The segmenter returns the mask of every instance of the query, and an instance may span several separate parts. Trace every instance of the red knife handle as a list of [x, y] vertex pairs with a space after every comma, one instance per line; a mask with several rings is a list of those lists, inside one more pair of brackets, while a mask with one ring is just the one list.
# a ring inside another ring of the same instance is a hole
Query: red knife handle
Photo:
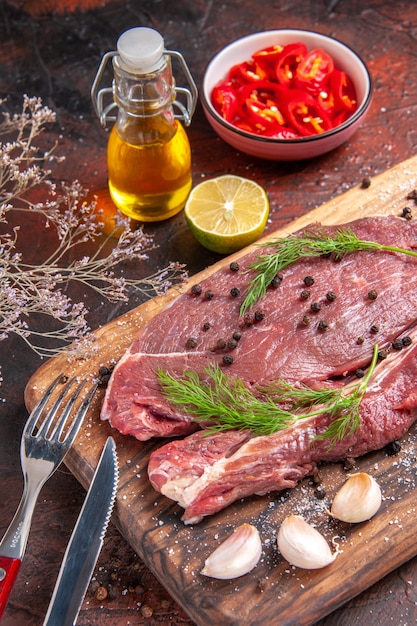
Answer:
[[13, 558], [2, 556], [0, 556], [0, 620], [7, 605], [8, 599], [17, 576], [21, 564], [21, 560], [17, 558]]

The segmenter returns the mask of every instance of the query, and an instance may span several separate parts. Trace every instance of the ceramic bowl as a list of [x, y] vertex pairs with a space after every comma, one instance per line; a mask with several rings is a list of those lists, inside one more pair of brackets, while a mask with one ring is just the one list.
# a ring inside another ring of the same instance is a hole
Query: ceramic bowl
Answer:
[[[201, 97], [202, 105], [206, 116], [213, 129], [223, 140], [238, 150], [259, 158], [281, 161], [293, 161], [307, 159], [327, 153], [347, 141], [363, 122], [372, 100], [372, 83], [370, 74], [365, 63], [353, 50], [343, 43], [329, 36], [310, 31], [293, 29], [280, 29], [251, 34], [235, 41], [217, 53], [207, 66], [203, 81]], [[215, 85], [226, 76], [229, 69], [234, 65], [250, 59], [251, 55], [261, 49], [277, 44], [284, 45], [296, 42], [303, 42], [309, 51], [320, 47], [333, 58], [335, 65], [349, 75], [355, 87], [358, 101], [358, 107], [351, 117], [339, 126], [320, 134], [294, 139], [279, 139], [259, 136], [239, 129], [222, 118], [211, 103], [211, 93]]]

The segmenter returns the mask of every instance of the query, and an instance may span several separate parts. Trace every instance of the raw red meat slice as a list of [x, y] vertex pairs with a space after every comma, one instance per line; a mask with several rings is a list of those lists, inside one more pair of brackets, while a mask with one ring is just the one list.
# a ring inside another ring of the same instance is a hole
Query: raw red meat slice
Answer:
[[213, 434], [202, 431], [197, 432], [181, 440], [168, 443], [151, 453], [148, 470], [151, 482], [156, 490], [179, 503], [185, 510], [182, 519], [187, 524], [197, 523], [205, 516], [214, 514], [236, 500], [255, 494], [260, 495], [293, 487], [303, 478], [313, 472], [319, 462], [343, 460], [347, 457], [356, 457], [381, 448], [390, 442], [404, 435], [417, 418], [417, 395], [416, 391], [417, 369], [417, 330], [412, 333], [413, 344], [397, 352], [391, 352], [387, 359], [378, 364], [360, 406], [361, 425], [355, 433], [330, 448], [328, 439], [313, 441], [316, 436], [322, 434], [330, 423], [329, 416], [325, 414], [299, 422], [295, 425], [273, 435], [250, 438], [247, 433], [235, 431]]
[[[200, 372], [212, 361], [223, 366], [222, 359], [227, 354], [233, 356], [233, 364], [227, 367], [228, 374], [241, 378], [248, 387], [284, 376], [288, 381], [301, 381], [313, 386], [337, 377], [346, 375], [369, 362], [374, 342], [385, 349], [399, 335], [412, 326], [417, 317], [417, 259], [401, 254], [378, 252], [360, 252], [349, 255], [339, 262], [326, 258], [305, 259], [282, 271], [283, 279], [279, 288], [269, 289], [266, 297], [257, 305], [264, 318], [248, 326], [239, 314], [245, 287], [251, 275], [245, 272], [260, 253], [257, 249], [240, 260], [237, 273], [226, 266], [200, 284], [201, 293], [196, 295], [190, 291], [181, 296], [140, 330], [131, 347], [115, 368], [107, 390], [100, 416], [123, 433], [133, 435], [141, 440], [187, 434], [195, 431], [198, 427], [190, 416], [172, 407], [161, 394], [156, 372], [159, 368], [179, 376], [188, 368]], [[406, 248], [417, 247], [417, 224], [399, 218], [382, 216], [361, 219], [347, 225], [360, 238]], [[311, 228], [331, 232], [340, 227], [323, 227], [314, 224]], [[314, 277], [314, 285], [307, 288], [303, 281], [306, 276]], [[236, 331], [241, 335], [240, 341], [230, 344]], [[368, 294], [373, 289], [377, 294], [377, 299], [371, 299]], [[332, 291], [337, 296], [333, 301], [325, 296]], [[320, 310], [315, 312], [311, 308], [312, 303], [318, 303]], [[303, 300], [304, 290], [309, 290], [310, 296]]]

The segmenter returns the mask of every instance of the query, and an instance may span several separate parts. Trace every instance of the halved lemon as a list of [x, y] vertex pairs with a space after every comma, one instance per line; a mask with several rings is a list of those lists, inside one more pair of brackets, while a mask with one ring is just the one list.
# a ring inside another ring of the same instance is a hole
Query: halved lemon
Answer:
[[269, 201], [265, 190], [257, 183], [251, 180], [233, 175], [225, 175], [206, 180], [195, 186], [189, 194], [184, 211], [187, 222], [196, 239], [205, 247], [210, 250], [222, 254], [230, 254], [256, 241], [263, 234], [269, 214]]

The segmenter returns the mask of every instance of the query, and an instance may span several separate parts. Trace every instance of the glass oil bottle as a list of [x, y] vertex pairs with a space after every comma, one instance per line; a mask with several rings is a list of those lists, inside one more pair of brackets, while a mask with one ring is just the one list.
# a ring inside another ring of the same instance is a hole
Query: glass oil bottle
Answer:
[[[92, 98], [96, 112], [103, 126], [109, 121], [115, 121], [109, 137], [107, 151], [108, 184], [111, 197], [114, 203], [122, 213], [136, 221], [159, 221], [169, 218], [182, 210], [192, 185], [191, 152], [189, 141], [184, 127], [190, 124], [197, 100], [197, 89], [183, 58], [178, 52], [165, 50], [162, 35], [150, 28], [139, 27], [130, 29], [121, 35], [117, 43], [117, 51], [104, 55], [92, 87]], [[172, 72], [171, 57], [178, 59], [191, 89], [177, 87]], [[112, 88], [98, 89], [106, 64], [112, 58], [114, 76]], [[104, 108], [104, 97], [112, 93], [112, 102]], [[181, 93], [186, 99], [185, 104], [175, 98]], [[117, 116], [108, 115], [116, 106], [118, 110]], [[175, 106], [180, 112], [174, 112]]]

